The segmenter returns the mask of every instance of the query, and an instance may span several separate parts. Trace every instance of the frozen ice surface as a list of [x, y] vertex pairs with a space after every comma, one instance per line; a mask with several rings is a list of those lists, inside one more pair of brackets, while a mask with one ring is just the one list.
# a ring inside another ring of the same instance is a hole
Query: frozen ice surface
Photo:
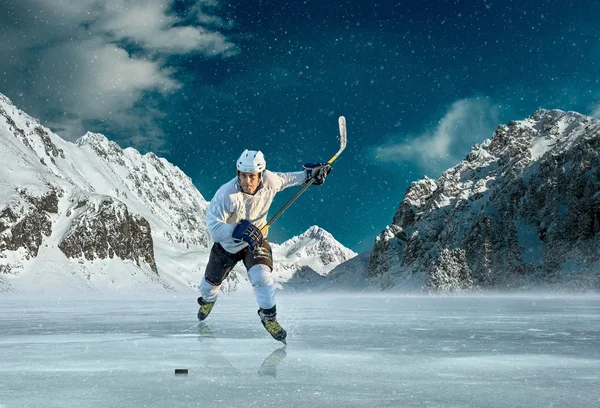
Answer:
[[[279, 320], [289, 332], [287, 348], [270, 338], [257, 319], [255, 302], [250, 294], [221, 295], [206, 324], [197, 324], [195, 297], [146, 300], [101, 299], [91, 300], [0, 298], [0, 407], [351, 407], [600, 407], [600, 297], [405, 297], [394, 295], [278, 295]], [[176, 368], [188, 368], [189, 375], [174, 375]]]

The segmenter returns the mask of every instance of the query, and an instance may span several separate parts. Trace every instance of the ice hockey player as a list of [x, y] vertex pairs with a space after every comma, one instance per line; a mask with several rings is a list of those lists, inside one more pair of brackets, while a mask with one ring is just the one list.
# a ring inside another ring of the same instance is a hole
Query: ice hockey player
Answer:
[[267, 224], [267, 214], [276, 193], [286, 188], [304, 184], [314, 178], [313, 184], [322, 185], [331, 168], [328, 164], [308, 163], [303, 166], [304, 170], [299, 172], [272, 172], [266, 169], [266, 162], [262, 151], [244, 150], [236, 162], [237, 176], [219, 188], [209, 205], [206, 217], [208, 231], [214, 243], [211, 250], [204, 276], [201, 280], [199, 287], [200, 292], [198, 317], [200, 321], [206, 319], [215, 304], [222, 283], [237, 263], [242, 260], [247, 270], [248, 277], [253, 287], [259, 308], [258, 314], [263, 325], [273, 338], [285, 343], [287, 333], [276, 320], [276, 305], [272, 277], [273, 259], [270, 245], [266, 237], [268, 230], [261, 234], [261, 228]]

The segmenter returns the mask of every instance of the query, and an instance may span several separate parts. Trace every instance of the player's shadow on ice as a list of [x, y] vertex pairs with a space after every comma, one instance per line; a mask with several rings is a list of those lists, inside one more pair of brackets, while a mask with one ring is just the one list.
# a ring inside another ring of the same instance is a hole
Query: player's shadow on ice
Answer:
[[[284, 360], [287, 355], [285, 346], [273, 350], [263, 361], [258, 371], [258, 375], [262, 377], [265, 376], [276, 378], [277, 372], [277, 366]], [[202, 322], [198, 324], [198, 335], [197, 340], [201, 343], [210, 344], [215, 356], [221, 360], [221, 364], [229, 367], [239, 373], [239, 371], [223, 354], [212, 347], [212, 344], [216, 344], [216, 338], [214, 334], [207, 324]]]

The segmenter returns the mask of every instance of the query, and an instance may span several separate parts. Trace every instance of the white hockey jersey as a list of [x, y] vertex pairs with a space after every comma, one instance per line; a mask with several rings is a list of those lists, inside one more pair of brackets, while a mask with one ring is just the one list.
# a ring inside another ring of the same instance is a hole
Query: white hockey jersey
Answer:
[[234, 242], [232, 235], [235, 224], [244, 219], [248, 220], [258, 228], [262, 228], [267, 222], [267, 214], [276, 193], [286, 188], [303, 184], [305, 177], [305, 171], [283, 173], [266, 170], [263, 173], [262, 181], [254, 195], [244, 193], [239, 185], [236, 177], [219, 188], [209, 205], [206, 216], [207, 228], [212, 240], [221, 244], [225, 250], [231, 253], [236, 253], [248, 245], [244, 242]]

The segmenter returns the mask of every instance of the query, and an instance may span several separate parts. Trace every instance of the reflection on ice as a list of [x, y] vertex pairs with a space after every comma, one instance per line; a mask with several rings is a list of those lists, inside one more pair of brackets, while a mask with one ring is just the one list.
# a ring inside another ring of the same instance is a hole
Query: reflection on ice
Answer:
[[275, 350], [268, 356], [264, 360], [259, 369], [258, 374], [261, 376], [269, 376], [276, 379], [277, 373], [277, 367], [286, 356], [287, 356], [286, 349], [287, 346], [284, 346]]
[[[198, 333], [197, 341], [208, 346], [208, 356], [213, 360], [212, 365], [215, 365], [221, 368], [226, 367], [237, 374], [241, 374], [241, 373], [230, 360], [225, 357], [223, 353], [219, 348], [216, 337], [210, 327], [206, 322], [202, 322], [197, 325]], [[277, 367], [286, 356], [286, 345], [275, 349], [263, 360], [258, 371], [258, 376], [269, 376], [276, 379]]]

